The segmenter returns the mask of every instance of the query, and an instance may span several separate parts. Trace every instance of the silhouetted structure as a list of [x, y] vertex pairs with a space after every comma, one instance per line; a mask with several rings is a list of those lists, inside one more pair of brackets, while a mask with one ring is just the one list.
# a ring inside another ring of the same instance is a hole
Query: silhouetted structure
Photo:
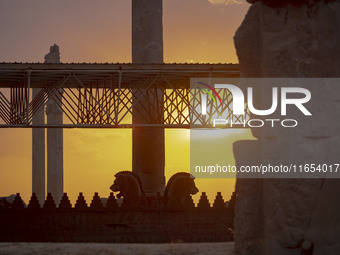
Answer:
[[[219, 242], [232, 240], [233, 214], [225, 207], [211, 207], [207, 198], [203, 193], [198, 207], [195, 206], [190, 196], [185, 199], [184, 207], [180, 209], [167, 206], [164, 199], [158, 195], [156, 197], [146, 198], [134, 208], [122, 206], [118, 207], [115, 198], [111, 192], [105, 207], [101, 204], [99, 195], [95, 193], [89, 208], [81, 192], [74, 207], [70, 203], [66, 193], [64, 193], [60, 206], [56, 208], [52, 195], [49, 193], [42, 209], [34, 193], [26, 209], [19, 194], [17, 194], [12, 208], [0, 208], [0, 242], [7, 242], [19, 241], [24, 242], [140, 242], [151, 242], [155, 243], [168, 242]], [[219, 193], [215, 200], [224, 200]]]

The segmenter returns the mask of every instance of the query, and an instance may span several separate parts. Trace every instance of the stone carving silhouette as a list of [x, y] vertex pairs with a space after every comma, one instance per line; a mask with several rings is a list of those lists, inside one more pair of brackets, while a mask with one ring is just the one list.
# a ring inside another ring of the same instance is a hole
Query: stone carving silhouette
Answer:
[[124, 200], [123, 204], [127, 205], [128, 204], [132, 206], [136, 205], [141, 196], [145, 194], [142, 188], [142, 184], [140, 179], [139, 176], [132, 172], [128, 171], [120, 171], [115, 175], [115, 179], [113, 185], [111, 185], [110, 189], [114, 192], [119, 192], [117, 191], [121, 192], [117, 194], [117, 198], [122, 198], [123, 196]]
[[196, 178], [189, 173], [182, 172], [178, 172], [171, 177], [168, 182], [164, 193], [164, 197], [168, 208], [183, 208], [185, 200], [188, 195], [195, 195], [199, 191], [196, 186], [194, 180]]
[[[0, 208], [12, 208], [13, 206], [14, 201], [16, 196], [16, 194], [11, 194], [10, 196], [4, 197], [0, 197]], [[24, 207], [28, 206], [23, 202]]]
[[60, 63], [60, 57], [59, 46], [55, 44], [54, 45], [50, 47], [50, 52], [47, 54], [46, 54], [44, 58], [46, 64], [47, 63]]
[[[6, 197], [0, 197], [0, 208], [13, 208], [13, 204], [15, 199], [17, 195], [15, 194], [11, 194], [13, 195], [10, 195]], [[23, 206], [26, 207], [28, 206], [26, 204], [23, 200], [22, 202]]]
[[[178, 172], [171, 177], [168, 182], [163, 197], [158, 194], [161, 204], [166, 204], [168, 208], [174, 208], [172, 209], [180, 208], [184, 209], [186, 200], [188, 200], [188, 196], [196, 194], [199, 191], [196, 186], [194, 180], [195, 178], [189, 173], [182, 172]], [[146, 206], [151, 202], [145, 203], [148, 201], [143, 190], [142, 183], [138, 175], [132, 172], [128, 171], [121, 171], [116, 174], [114, 182], [110, 188], [113, 192], [119, 192], [116, 197], [119, 199], [123, 198], [122, 206], [132, 207], [141, 206], [142, 203]], [[163, 208], [160, 204], [158, 208]]]
[[12, 208], [12, 203], [14, 202], [9, 202], [7, 199], [7, 197], [0, 197], [0, 208]]

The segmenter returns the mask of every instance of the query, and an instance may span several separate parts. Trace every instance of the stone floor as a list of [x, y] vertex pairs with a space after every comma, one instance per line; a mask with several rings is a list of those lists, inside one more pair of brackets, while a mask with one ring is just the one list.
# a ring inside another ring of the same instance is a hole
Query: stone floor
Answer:
[[217, 255], [234, 255], [233, 242], [227, 243], [179, 243], [157, 244], [106, 244], [96, 243], [0, 243], [0, 255], [15, 254], [24, 254], [26, 255], [33, 254], [37, 255], [44, 254], [54, 255], [59, 254], [65, 255], [74, 254], [80, 255], [82, 254], [89, 255], [93, 254], [98, 255], [163, 255], [191, 255], [198, 254], [203, 255], [207, 254], [208, 255], [212, 254]]

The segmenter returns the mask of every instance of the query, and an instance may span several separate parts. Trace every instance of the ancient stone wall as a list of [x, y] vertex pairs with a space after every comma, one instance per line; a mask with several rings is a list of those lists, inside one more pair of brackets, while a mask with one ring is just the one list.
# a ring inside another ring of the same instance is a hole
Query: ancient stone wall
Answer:
[[169, 208], [160, 196], [150, 198], [139, 202], [133, 207], [122, 204], [120, 208], [115, 198], [111, 193], [104, 207], [97, 193], [88, 205], [81, 193], [78, 198], [76, 203], [73, 207], [65, 193], [58, 208], [57, 208], [50, 193], [41, 209], [37, 197], [33, 195], [27, 207], [23, 205], [20, 195], [17, 195], [11, 208], [0, 208], [0, 242], [7, 242], [19, 241], [24, 242], [120, 242], [143, 243], [182, 242], [221, 242], [232, 241], [233, 213], [232, 200], [227, 207], [219, 192], [211, 206], [204, 191], [196, 207], [191, 198], [187, 199], [185, 205], [181, 208]]
[[[337, 237], [340, 229], [340, 217], [333, 217], [340, 214], [339, 195], [334, 195], [335, 190], [339, 190], [339, 182], [321, 179], [238, 179], [236, 184], [238, 196], [235, 208], [235, 246], [237, 254], [301, 254], [302, 250], [319, 254], [338, 254], [340, 241]], [[319, 78], [340, 77], [340, 1], [274, 1], [264, 0], [262, 1], [250, 1], [252, 4], [244, 20], [235, 35], [235, 43], [240, 65], [241, 77], [258, 77]], [[320, 86], [312, 92], [314, 98], [311, 104], [314, 121], [312, 125], [301, 131], [284, 130], [252, 129], [253, 135], [258, 139], [254, 141], [239, 141], [234, 144], [234, 151], [237, 165], [258, 164], [263, 162], [290, 163], [298, 160], [308, 162], [315, 160], [338, 161], [340, 149], [339, 122], [339, 106], [338, 89], [325, 93]], [[261, 98], [253, 100], [261, 105]], [[314, 226], [315, 216], [320, 218]], [[322, 201], [332, 199], [335, 203]]]

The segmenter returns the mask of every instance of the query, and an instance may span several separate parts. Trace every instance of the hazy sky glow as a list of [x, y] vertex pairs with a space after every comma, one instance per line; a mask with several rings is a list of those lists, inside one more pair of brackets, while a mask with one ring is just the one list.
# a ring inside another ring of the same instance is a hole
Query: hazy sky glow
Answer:
[[[127, 0], [48, 0], [0, 0], [0, 62], [42, 62], [51, 45], [56, 42], [60, 47], [62, 62], [131, 62], [131, 1]], [[187, 62], [238, 63], [233, 44], [233, 36], [237, 28], [241, 23], [249, 6], [245, 1], [227, 0], [164, 0], [163, 22], [164, 30], [164, 62]], [[69, 193], [74, 203], [77, 193], [83, 191], [89, 203], [95, 191], [104, 197], [110, 193], [108, 187], [113, 180], [114, 173], [121, 170], [131, 170], [131, 130], [107, 130], [69, 129], [64, 131], [64, 165], [65, 191]], [[18, 192], [22, 193], [24, 199], [28, 202], [31, 192], [31, 129], [1, 129], [0, 134], [0, 160], [1, 164], [0, 197]], [[177, 171], [189, 171], [189, 130], [166, 130], [166, 170], [167, 178]], [[218, 191], [222, 191], [226, 200], [233, 189], [234, 180], [224, 180], [209, 179], [205, 180], [196, 180], [201, 191], [207, 191], [211, 200]], [[232, 141], [250, 137], [249, 131], [226, 140], [230, 144], [229, 149], [230, 155]], [[199, 196], [195, 196], [195, 202]]]
[[[60, 46], [62, 62], [131, 62], [131, 1], [127, 0], [76, 0], [72, 1], [64, 0], [53, 1], [37, 0], [28, 1], [20, 0], [1, 0], [0, 5], [0, 32], [1, 36], [0, 45], [0, 61], [11, 62], [15, 61], [22, 62], [42, 62], [44, 56], [52, 44], [56, 43]], [[217, 5], [212, 4], [207, 0], [164, 0], [163, 22], [164, 26], [164, 44], [165, 62], [187, 62], [191, 61], [198, 62], [237, 62], [236, 56], [233, 44], [233, 34], [241, 22], [249, 5], [245, 3], [241, 4], [230, 4], [221, 10], [219, 3], [229, 2], [224, 0], [209, 0]]]

